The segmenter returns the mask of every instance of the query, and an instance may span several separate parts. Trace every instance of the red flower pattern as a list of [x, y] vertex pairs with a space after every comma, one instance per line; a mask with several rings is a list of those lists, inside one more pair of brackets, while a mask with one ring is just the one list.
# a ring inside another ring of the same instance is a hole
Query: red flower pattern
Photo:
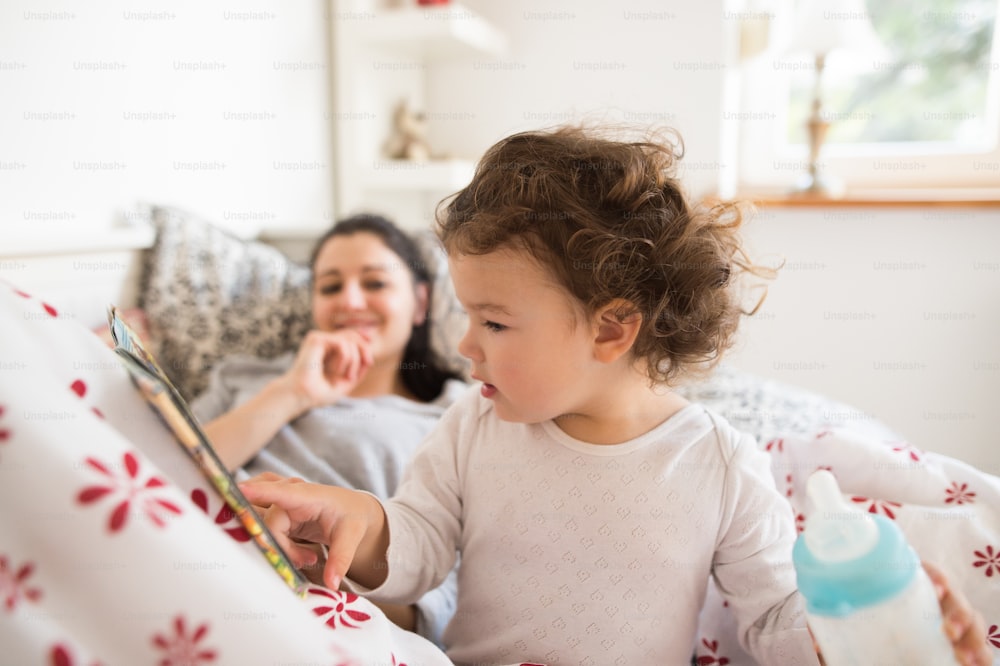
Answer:
[[708, 650], [709, 654], [697, 656], [696, 663], [699, 666], [706, 666], [716, 664], [720, 666], [724, 666], [730, 663], [729, 658], [722, 656], [718, 656], [718, 640], [710, 641], [704, 637], [701, 644]]
[[[49, 656], [51, 666], [72, 666], [75, 662], [69, 650], [63, 644], [56, 644], [51, 648]], [[93, 666], [100, 666], [99, 662], [93, 662]]]
[[50, 652], [50, 663], [54, 666], [72, 666], [73, 660], [66, 650], [62, 645], [55, 645]]
[[[11, 434], [9, 430], [0, 426], [0, 443], [6, 443], [10, 438]], [[5, 408], [0, 404], [0, 417], [4, 417]]]
[[992, 545], [987, 545], [983, 551], [975, 550], [974, 554], [978, 559], [973, 562], [973, 566], [977, 568], [984, 568], [985, 576], [991, 577], [996, 573], [1000, 576], [1000, 550], [995, 551]]
[[4, 609], [9, 612], [14, 610], [21, 599], [37, 603], [41, 596], [41, 590], [27, 585], [27, 580], [34, 571], [34, 564], [29, 562], [23, 565], [15, 571], [6, 556], [0, 554], [0, 595], [4, 600]]
[[331, 654], [334, 656], [333, 666], [360, 666], [354, 659], [352, 653], [340, 644], [335, 644], [330, 647]]
[[974, 498], [976, 497], [976, 493], [969, 490], [967, 483], [958, 484], [958, 482], [952, 482], [951, 486], [945, 490], [946, 496], [945, 503], [949, 504], [953, 503], [958, 505], [974, 503]]
[[203, 647], [198, 645], [205, 637], [210, 629], [207, 622], [196, 627], [191, 635], [188, 635], [187, 630], [183, 616], [179, 615], [173, 621], [173, 637], [168, 637], [162, 634], [155, 634], [152, 639], [153, 644], [167, 653], [158, 661], [159, 666], [195, 666], [202, 663], [216, 660], [217, 654], [216, 650]]
[[[87, 384], [81, 379], [77, 379], [70, 384], [70, 388], [76, 395], [82, 399], [85, 395], [87, 391]], [[91, 411], [97, 416], [102, 419], [105, 418], [102, 412], [96, 407], [91, 406]]]
[[872, 499], [860, 496], [852, 496], [851, 501], [858, 503], [870, 503], [866, 510], [870, 513], [875, 514], [883, 513], [886, 517], [895, 520], [895, 511], [902, 506], [900, 503], [890, 501], [877, 499]]
[[138, 459], [130, 452], [126, 452], [123, 456], [124, 475], [118, 475], [97, 459], [90, 457], [84, 459], [87, 465], [104, 476], [108, 485], [95, 485], [84, 488], [77, 496], [77, 502], [85, 505], [93, 503], [109, 495], [124, 496], [111, 513], [108, 524], [109, 531], [114, 533], [123, 529], [126, 524], [130, 505], [134, 500], [156, 527], [165, 527], [164, 514], [180, 514], [181, 510], [175, 503], [153, 496], [157, 489], [165, 487], [164, 481], [155, 476], [151, 476], [144, 482], [140, 480]]
[[[52, 306], [42, 301], [41, 304], [46, 313], [53, 317], [58, 317], [58, 313], [56, 309]], [[29, 293], [22, 291], [18, 289], [14, 288], [14, 293], [23, 298], [31, 299], [32, 297]]]
[[86, 383], [81, 379], [76, 379], [70, 384], [70, 388], [78, 397], [82, 398], [85, 396], [87, 389]]
[[[334, 629], [340, 626], [351, 628], [359, 628], [361, 624], [371, 619], [370, 614], [348, 607], [359, 599], [358, 595], [352, 593], [329, 590], [325, 588], [313, 587], [308, 590], [309, 594], [326, 598], [320, 601], [323, 605], [313, 607], [314, 614], [321, 617], [326, 615], [325, 624]], [[326, 605], [332, 602], [333, 605]]]
[[922, 452], [917, 449], [907, 442], [902, 442], [892, 447], [893, 451], [907, 454], [910, 459], [914, 462], [920, 462], [921, 458]]
[[987, 634], [988, 634], [987, 638], [988, 642], [992, 644], [995, 648], [1000, 648], [1000, 627], [996, 624], [994, 624], [989, 627]]
[[769, 440], [765, 446], [765, 450], [770, 452], [772, 451], [783, 452], [784, 446], [784, 442], [783, 438], [777, 438], [775, 439]]
[[[246, 542], [250, 540], [251, 536], [242, 525], [236, 515], [228, 505], [223, 502], [214, 519], [215, 524], [222, 526], [225, 532], [237, 542]], [[208, 515], [210, 515], [208, 495], [201, 488], [197, 488], [191, 491], [191, 498], [192, 502]], [[236, 522], [236, 527], [224, 527], [225, 523]]]

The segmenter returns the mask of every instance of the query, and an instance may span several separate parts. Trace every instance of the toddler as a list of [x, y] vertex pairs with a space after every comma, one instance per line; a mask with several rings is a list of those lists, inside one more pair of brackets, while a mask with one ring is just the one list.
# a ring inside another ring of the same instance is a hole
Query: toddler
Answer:
[[[440, 583], [460, 556], [458, 608], [443, 638], [455, 664], [542, 662], [549, 664], [689, 664], [708, 579], [714, 578], [735, 616], [741, 642], [761, 664], [818, 664], [789, 558], [796, 533], [787, 503], [774, 487], [768, 459], [755, 442], [700, 405], [688, 403], [670, 389], [680, 378], [711, 367], [731, 344], [741, 314], [740, 273], [760, 273], [745, 257], [738, 238], [741, 215], [731, 204], [703, 209], [690, 206], [673, 174], [679, 149], [663, 137], [628, 143], [574, 127], [554, 131], [521, 133], [502, 140], [484, 155], [470, 185], [441, 205], [438, 223], [458, 297], [469, 314], [469, 328], [459, 347], [479, 384], [451, 407], [422, 445], [395, 496], [386, 502], [352, 491], [266, 477], [242, 486], [278, 534], [329, 545], [325, 582], [335, 588], [345, 573], [374, 598], [406, 604]], [[286, 540], [292, 559], [311, 564], [315, 553]]]

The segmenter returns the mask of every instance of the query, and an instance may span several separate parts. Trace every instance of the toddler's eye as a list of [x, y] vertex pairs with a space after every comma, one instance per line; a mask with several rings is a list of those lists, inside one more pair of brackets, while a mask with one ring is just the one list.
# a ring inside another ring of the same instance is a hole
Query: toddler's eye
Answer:
[[499, 332], [505, 330], [507, 326], [491, 321], [484, 321], [482, 325], [492, 332]]

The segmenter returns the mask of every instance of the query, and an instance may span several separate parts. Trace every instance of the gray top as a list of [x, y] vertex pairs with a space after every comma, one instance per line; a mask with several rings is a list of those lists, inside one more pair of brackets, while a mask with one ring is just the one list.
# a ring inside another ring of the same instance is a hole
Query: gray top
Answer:
[[[468, 387], [460, 380], [448, 380], [439, 398], [429, 403], [420, 403], [395, 395], [385, 395], [372, 398], [343, 398], [333, 405], [313, 409], [282, 427], [275, 436], [243, 469], [249, 476], [269, 471], [285, 476], [297, 476], [308, 481], [368, 491], [382, 499], [390, 497], [395, 491], [415, 451], [446, 410]], [[242, 356], [227, 357], [213, 369], [208, 388], [192, 402], [191, 409], [200, 422], [205, 423], [246, 402], [291, 366], [295, 354], [290, 353], [271, 360]], [[442, 586], [421, 598], [417, 604], [419, 609], [418, 633], [439, 645], [441, 632], [454, 611], [455, 591], [453, 574]]]

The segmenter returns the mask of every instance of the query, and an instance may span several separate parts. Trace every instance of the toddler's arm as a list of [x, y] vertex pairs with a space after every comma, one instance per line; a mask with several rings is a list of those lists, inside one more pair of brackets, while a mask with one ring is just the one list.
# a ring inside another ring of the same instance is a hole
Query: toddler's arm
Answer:
[[335, 487], [307, 483], [299, 479], [286, 479], [273, 474], [264, 474], [240, 484], [240, 489], [254, 506], [265, 507], [264, 520], [296, 567], [312, 565], [318, 560], [314, 549], [295, 543], [292, 538], [325, 545], [329, 548], [323, 579], [327, 587], [337, 590], [345, 574], [367, 588], [376, 588], [385, 581], [388, 569], [386, 557], [389, 541], [389, 533], [381, 503], [372, 494]]

